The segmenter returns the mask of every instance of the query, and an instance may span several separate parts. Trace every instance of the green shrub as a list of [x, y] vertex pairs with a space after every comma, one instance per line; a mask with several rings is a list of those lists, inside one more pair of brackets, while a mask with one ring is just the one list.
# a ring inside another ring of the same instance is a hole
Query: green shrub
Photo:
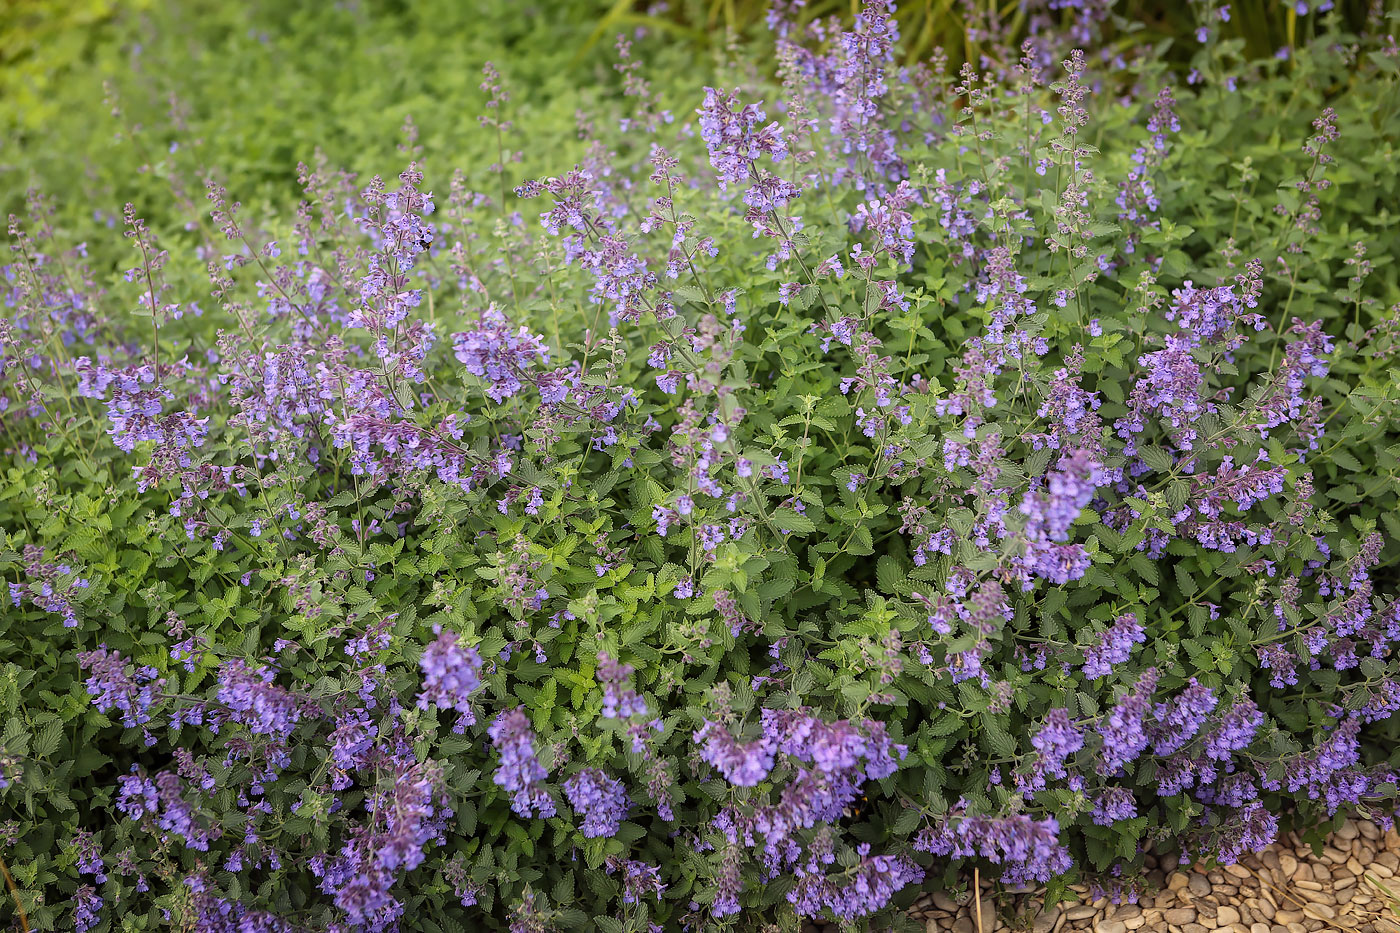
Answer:
[[[922, 884], [953, 884], [971, 860], [1008, 884], [1081, 882], [1133, 899], [1147, 845], [1228, 862], [1292, 826], [1312, 834], [1350, 813], [1388, 822], [1397, 810], [1396, 353], [1397, 53], [1391, 19], [1349, 34], [1335, 15], [1285, 57], [1248, 58], [1207, 10], [1182, 84], [1159, 48], [1103, 48], [1093, 14], [953, 76], [935, 59], [903, 67], [883, 6], [814, 33], [779, 15], [767, 45], [697, 76], [666, 34], [632, 35], [604, 71], [552, 36], [557, 25], [504, 7], [474, 21], [442, 8], [321, 8], [246, 39], [233, 14], [154, 32], [138, 58], [186, 62], [179, 114], [168, 127], [137, 115], [178, 78], [152, 65], [119, 93], [121, 142], [99, 142], [91, 107], [25, 130], [15, 173], [90, 171], [13, 219], [0, 338], [0, 596], [0, 850], [30, 928], [222, 930], [795, 928], [803, 918], [892, 925]], [[461, 60], [489, 48], [508, 75], [467, 76]], [[85, 74], [137, 54], [119, 41]], [[610, 91], [579, 91], [583, 73], [608, 74]]]

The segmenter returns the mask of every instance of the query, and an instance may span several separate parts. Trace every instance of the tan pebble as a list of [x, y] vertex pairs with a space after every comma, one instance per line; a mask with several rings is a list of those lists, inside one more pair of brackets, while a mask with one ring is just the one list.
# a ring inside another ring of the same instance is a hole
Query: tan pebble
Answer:
[[1319, 920], [1331, 920], [1336, 918], [1336, 911], [1331, 907], [1325, 904], [1319, 903], [1310, 903], [1304, 907], [1304, 914], [1309, 917]]
[[[1333, 901], [1338, 904], [1346, 904], [1351, 902], [1358, 889], [1353, 885], [1338, 888], [1334, 893]], [[1354, 882], [1355, 878], [1350, 880]]]
[[976, 929], [975, 923], [971, 917], [964, 915], [957, 918], [953, 923], [951, 928], [953, 933], [975, 933]]
[[1188, 889], [1191, 895], [1195, 897], [1204, 897], [1210, 893], [1211, 889], [1211, 882], [1204, 875], [1192, 873], [1189, 878], [1188, 885]]
[[1249, 933], [1270, 933], [1270, 927], [1266, 924], [1260, 922], [1256, 922], [1249, 927]]
[[1069, 910], [1066, 915], [1070, 921], [1075, 921], [1087, 919], [1094, 917], [1096, 913], [1095, 909], [1089, 905], [1080, 905]]
[[1183, 873], [1177, 873], [1172, 875], [1168, 882], [1167, 887], [1169, 891], [1177, 891], [1188, 886], [1191, 877]]
[[1291, 910], [1278, 910], [1274, 918], [1275, 922], [1286, 926], [1291, 924], [1300, 922], [1303, 918], [1303, 914], [1299, 912]]
[[1214, 885], [1212, 893], [1221, 899], [1233, 898], [1239, 889], [1236, 885], [1226, 882]]
[[1321, 864], [1315, 864], [1312, 866], [1315, 881], [1325, 884], [1330, 881], [1333, 876], [1333, 872], [1339, 869], [1327, 867]]
[[1309, 881], [1314, 880], [1314, 876], [1312, 866], [1307, 863], [1300, 863], [1291, 875], [1291, 880], [1295, 882], [1302, 881]]
[[1268, 888], [1264, 888], [1261, 892], [1262, 897], [1271, 907], [1278, 908], [1278, 902], [1272, 890]]
[[934, 904], [940, 909], [953, 913], [958, 911], [958, 905], [946, 892], [940, 891], [935, 891], [932, 896]]
[[1225, 872], [1237, 878], [1246, 879], [1252, 877], [1251, 873], [1249, 869], [1239, 864], [1232, 864], [1225, 867]]
[[1239, 912], [1236, 908], [1229, 906], [1221, 906], [1217, 912], [1217, 918], [1219, 925], [1224, 926], [1234, 924], [1240, 921], [1241, 917]]
[[1393, 870], [1381, 863], [1378, 856], [1376, 861], [1369, 866], [1369, 871], [1381, 878], [1391, 878], [1394, 874]]
[[1284, 852], [1277, 856], [1279, 864], [1278, 867], [1285, 877], [1290, 877], [1298, 869], [1298, 863], [1296, 858], [1290, 853]]
[[1301, 922], [1294, 922], [1287, 925], [1288, 933], [1309, 933], [1308, 928]]
[[1136, 930], [1142, 927], [1146, 924], [1146, 918], [1142, 916], [1137, 916], [1123, 921], [1126, 929], [1129, 930]]
[[1301, 889], [1315, 892], [1319, 892], [1325, 890], [1324, 885], [1316, 881], [1306, 880], [1295, 880], [1295, 886]]
[[1360, 835], [1369, 840], [1378, 840], [1381, 836], [1380, 830], [1374, 823], [1366, 822], [1361, 822], [1358, 827]]
[[1123, 921], [1115, 920], [1104, 920], [1096, 923], [1094, 927], [1095, 933], [1126, 933], [1127, 927]]
[[1164, 916], [1165, 921], [1169, 924], [1176, 925], [1182, 925], [1194, 922], [1196, 918], [1196, 911], [1191, 908], [1176, 908], [1165, 911]]
[[1142, 915], [1142, 908], [1137, 904], [1125, 904], [1118, 907], [1114, 917], [1125, 921]]
[[1330, 845], [1323, 848], [1323, 859], [1332, 864], [1342, 864], [1346, 861], [1347, 853]]
[[1334, 881], [1334, 889], [1339, 890], [1352, 886], [1358, 881], [1356, 875], [1344, 874], [1338, 876]]
[[1254, 912], [1264, 919], [1272, 921], [1276, 910], [1275, 906], [1267, 901], [1261, 899], [1257, 899], [1246, 902], [1248, 907]]
[[1270, 869], [1278, 869], [1280, 866], [1280, 861], [1279, 854], [1272, 849], [1268, 849], [1261, 857], [1263, 864]]
[[1219, 884], [1224, 882], [1224, 876], [1222, 872], [1215, 870], [1207, 872], [1207, 877], [1211, 884]]
[[1289, 933], [1289, 932], [1286, 926], [1277, 924], [1273, 924], [1270, 928], [1270, 933]]
[[1182, 933], [1208, 933], [1209, 928], [1199, 923], [1188, 923], [1181, 926]]
[[1034, 920], [1032, 928], [1035, 933], [1046, 933], [1055, 927], [1056, 923], [1059, 919], [1062, 912], [1058, 906], [1051, 906], [1045, 908]]
[[1390, 849], [1386, 849], [1378, 854], [1375, 859], [1376, 863], [1384, 866], [1393, 872], [1400, 868], [1400, 856], [1397, 856], [1396, 852]]
[[1349, 858], [1345, 865], [1346, 869], [1354, 875], [1359, 876], [1363, 873], [1364, 867], [1357, 857], [1355, 856]]

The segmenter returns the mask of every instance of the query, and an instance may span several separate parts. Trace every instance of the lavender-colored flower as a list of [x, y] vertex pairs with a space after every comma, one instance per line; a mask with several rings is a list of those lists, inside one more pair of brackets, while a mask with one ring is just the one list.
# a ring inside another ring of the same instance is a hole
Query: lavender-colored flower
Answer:
[[160, 700], [163, 681], [154, 667], [133, 665], [119, 653], [102, 646], [92, 651], [79, 653], [79, 664], [89, 675], [85, 682], [87, 692], [92, 696], [95, 707], [102, 712], [118, 709], [123, 726], [136, 727], [151, 721], [151, 708]]
[[766, 155], [774, 162], [782, 161], [788, 154], [787, 144], [780, 125], [770, 122], [765, 124], [765, 115], [759, 103], [742, 104], [737, 92], [706, 87], [704, 104], [698, 111], [701, 136], [709, 150], [711, 163], [718, 174], [721, 184], [747, 184], [754, 179], [754, 164]]
[[224, 663], [220, 670], [217, 697], [227, 710], [231, 720], [242, 724], [255, 734], [284, 738], [290, 736], [304, 716], [313, 709], [307, 700], [273, 683], [275, 673], [266, 666], [251, 668], [242, 660], [234, 659]]
[[1042, 726], [1032, 739], [1032, 744], [1039, 754], [1036, 760], [1036, 771], [1051, 778], [1061, 778], [1066, 776], [1064, 761], [1084, 746], [1084, 734], [1072, 721], [1066, 709], [1058, 708], [1049, 711]]
[[1082, 545], [1063, 544], [1068, 541], [1070, 527], [1093, 496], [1096, 489], [1109, 480], [1100, 465], [1086, 451], [1076, 451], [1062, 458], [1058, 466], [1047, 477], [1044, 491], [1033, 489], [1024, 494], [1020, 507], [1027, 519], [1022, 535], [1025, 543], [1023, 552], [1015, 561], [1025, 576], [1024, 588], [1030, 589], [1032, 577], [1041, 577], [1059, 585], [1082, 577], [1089, 565], [1088, 553]]
[[633, 690], [628, 682], [635, 671], [631, 665], [619, 663], [606, 653], [599, 653], [598, 658], [597, 675], [603, 686], [603, 701], [602, 714], [604, 718], [615, 718], [628, 719], [646, 714], [648, 709], [645, 701]]
[[456, 634], [445, 629], [425, 650], [419, 662], [423, 675], [422, 689], [417, 698], [418, 709], [427, 709], [434, 704], [440, 709], [455, 709], [459, 714], [452, 731], [462, 734], [467, 726], [477, 722], [471, 703], [471, 696], [481, 685], [482, 660], [474, 648], [461, 648]]
[[1168, 756], [1179, 750], [1196, 735], [1218, 703], [1218, 699], [1211, 689], [1199, 684], [1194, 677], [1189, 682], [1187, 688], [1169, 702], [1156, 704], [1154, 711], [1155, 722], [1150, 728], [1153, 752], [1160, 756]]
[[659, 867], [640, 861], [627, 859], [616, 856], [609, 856], [605, 867], [609, 874], [620, 874], [623, 889], [622, 898], [624, 904], [634, 904], [651, 897], [660, 898], [667, 886], [660, 880]]
[[1131, 789], [1122, 787], [1108, 787], [1093, 798], [1092, 820], [1098, 825], [1108, 826], [1119, 820], [1130, 819], [1137, 815], [1136, 799]]
[[1150, 668], [1141, 675], [1135, 687], [1103, 716], [1097, 729], [1102, 740], [1096, 768], [1101, 775], [1112, 775], [1136, 759], [1149, 744], [1146, 719], [1151, 707], [1151, 693], [1157, 682], [1157, 670]]
[[952, 813], [935, 827], [921, 831], [914, 842], [915, 849], [941, 856], [957, 858], [984, 858], [1002, 868], [1002, 880], [1008, 884], [1017, 885], [1034, 881], [1044, 882], [1067, 871], [1073, 862], [1069, 850], [1059, 842], [1059, 823], [1053, 818], [1038, 820], [1024, 813], [998, 817], [966, 814], [960, 810]]
[[580, 828], [586, 838], [609, 837], [615, 834], [629, 807], [629, 800], [621, 781], [607, 775], [599, 769], [587, 768], [569, 778], [564, 784], [564, 790], [571, 806], [582, 819]]
[[1259, 727], [1264, 721], [1264, 715], [1250, 698], [1244, 697], [1235, 702], [1205, 739], [1204, 750], [1207, 757], [1220, 762], [1229, 761], [1233, 754], [1246, 748], [1251, 744]]
[[99, 912], [104, 904], [103, 900], [92, 885], [83, 884], [73, 894], [74, 910], [74, 929], [79, 933], [85, 933], [97, 925], [101, 920]]
[[700, 755], [703, 760], [717, 768], [728, 782], [736, 786], [747, 787], [757, 786], [767, 775], [774, 765], [774, 749], [772, 740], [766, 735], [747, 742], [738, 741], [723, 724], [707, 721], [693, 735], [694, 742], [701, 747]]
[[1143, 643], [1146, 639], [1144, 630], [1135, 613], [1124, 613], [1116, 618], [1112, 626], [1101, 635], [1099, 643], [1085, 649], [1082, 672], [1088, 679], [1093, 680], [1108, 675], [1115, 665], [1128, 661], [1133, 645]]
[[487, 730], [500, 756], [493, 781], [511, 793], [511, 805], [514, 812], [523, 817], [553, 817], [556, 812], [555, 804], [543, 784], [548, 773], [538, 759], [534, 749], [535, 736], [525, 713], [519, 709], [502, 712]]
[[542, 337], [531, 335], [525, 326], [512, 327], [502, 312], [494, 306], [489, 306], [481, 312], [476, 328], [453, 335], [455, 356], [468, 372], [483, 379], [486, 384], [485, 393], [496, 402], [501, 403], [519, 393], [523, 387], [522, 379], [531, 379], [535, 365], [547, 363], [548, 351]]

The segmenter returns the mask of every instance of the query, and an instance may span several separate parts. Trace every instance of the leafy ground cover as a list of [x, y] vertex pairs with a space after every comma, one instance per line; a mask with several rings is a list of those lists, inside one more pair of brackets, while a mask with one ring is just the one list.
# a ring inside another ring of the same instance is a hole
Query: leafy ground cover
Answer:
[[1128, 901], [1142, 891], [1144, 847], [1227, 864], [1291, 829], [1314, 834], [1352, 814], [1388, 823], [1397, 811], [1396, 318], [1396, 14], [1309, 11], [1299, 42], [1258, 58], [1226, 30], [1228, 8], [1196, 4], [1197, 29], [1168, 45], [1124, 43], [1134, 24], [1095, 4], [1061, 5], [956, 72], [938, 52], [908, 61], [892, 10], [875, 2], [846, 20], [774, 5], [761, 36], [698, 62], [661, 27], [634, 29], [591, 59], [577, 54], [597, 22], [578, 8], [324, 7], [291, 16], [164, 8], [102, 17], [91, 54], [53, 65], [61, 108], [7, 107], [6, 199], [14, 203], [0, 337], [0, 570], [7, 582], [0, 640], [0, 837], [14, 925], [36, 929], [346, 930], [787, 929], [816, 918], [858, 929], [906, 923], [898, 909], [973, 863], [1006, 885], [1084, 883]]

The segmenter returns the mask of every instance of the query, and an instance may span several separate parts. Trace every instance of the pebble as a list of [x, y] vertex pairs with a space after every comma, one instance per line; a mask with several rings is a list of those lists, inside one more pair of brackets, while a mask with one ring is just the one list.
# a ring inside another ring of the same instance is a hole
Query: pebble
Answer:
[[1092, 918], [1096, 915], [1097, 911], [1090, 905], [1082, 905], [1070, 909], [1066, 914], [1068, 920], [1075, 921]]
[[1219, 926], [1228, 926], [1236, 923], [1241, 920], [1241, 915], [1238, 910], [1229, 906], [1223, 905], [1218, 908], [1216, 918]]
[[940, 909], [955, 913], [959, 910], [958, 906], [944, 891], [937, 891], [932, 894], [933, 903]]
[[1336, 911], [1331, 907], [1321, 903], [1310, 903], [1304, 907], [1304, 913], [1311, 918], [1319, 920], [1332, 920], [1336, 918]]
[[1095, 924], [1095, 933], [1126, 933], [1127, 927], [1123, 921], [1115, 920], [1104, 920]]
[[1206, 876], [1198, 874], [1194, 874], [1189, 877], [1188, 888], [1191, 894], [1197, 897], [1203, 897], [1208, 896], [1211, 892], [1211, 883]]
[[1169, 924], [1176, 925], [1182, 925], [1194, 922], [1196, 918], [1196, 911], [1191, 908], [1176, 908], [1165, 911], [1164, 916], [1165, 921]]

